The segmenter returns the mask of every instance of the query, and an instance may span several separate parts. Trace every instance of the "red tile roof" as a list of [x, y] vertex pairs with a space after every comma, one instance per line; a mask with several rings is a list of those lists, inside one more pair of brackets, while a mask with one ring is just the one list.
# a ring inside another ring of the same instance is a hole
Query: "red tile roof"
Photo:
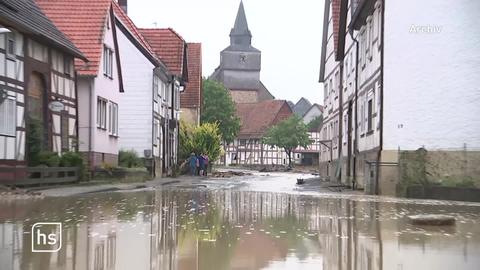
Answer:
[[112, 3], [114, 11], [116, 17], [120, 19], [124, 26], [126, 26], [129, 31], [142, 46], [146, 49], [149, 54], [157, 60], [159, 59], [152, 47], [150, 45], [141, 33], [139, 28], [137, 28], [133, 22], [118, 4], [116, 1], [112, 1]]
[[181, 93], [180, 97], [180, 101], [181, 107], [190, 108], [196, 108], [200, 107], [201, 103], [202, 81], [202, 52], [201, 43], [187, 43], [187, 55], [188, 77], [188, 82], [186, 85], [185, 90]]
[[82, 51], [89, 61], [86, 65], [82, 60], [75, 60], [75, 66], [79, 75], [89, 75], [96, 76], [98, 71], [103, 43], [102, 39], [104, 27], [111, 1], [112, 0], [84, 0], [80, 1], [72, 0], [35, 0], [43, 11], [64, 34]]
[[241, 127], [238, 136], [240, 138], [259, 138], [272, 126], [291, 116], [293, 112], [288, 104], [285, 100], [267, 100], [257, 103], [242, 103], [236, 104], [237, 115], [240, 119], [241, 123]]
[[331, 4], [332, 12], [333, 32], [334, 48], [335, 52], [337, 51], [339, 36], [338, 38], [339, 33], [340, 17], [340, 9], [341, 1], [343, 0], [332, 0]]
[[173, 29], [169, 28], [165, 29], [157, 28], [140, 28], [140, 32], [150, 44], [154, 51], [167, 66], [170, 71], [177, 76], [181, 76], [183, 71], [184, 55], [184, 47], [186, 44], [184, 39], [177, 33]]
[[79, 60], [75, 60], [75, 67], [79, 75], [96, 76], [98, 72], [103, 48], [103, 39], [106, 21], [111, 6], [113, 6], [114, 14], [125, 26], [139, 42], [143, 46], [155, 57], [155, 54], [133, 23], [118, 5], [116, 1], [108, 0], [36, 0], [37, 3], [43, 11], [64, 34], [82, 51], [89, 61], [87, 64]]

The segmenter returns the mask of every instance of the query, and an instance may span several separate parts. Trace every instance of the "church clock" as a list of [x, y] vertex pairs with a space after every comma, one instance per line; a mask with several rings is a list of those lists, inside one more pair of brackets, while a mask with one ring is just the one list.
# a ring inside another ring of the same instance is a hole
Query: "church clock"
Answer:
[[239, 61], [240, 59], [240, 63], [246, 63], [247, 59], [247, 56], [244, 54], [240, 54]]

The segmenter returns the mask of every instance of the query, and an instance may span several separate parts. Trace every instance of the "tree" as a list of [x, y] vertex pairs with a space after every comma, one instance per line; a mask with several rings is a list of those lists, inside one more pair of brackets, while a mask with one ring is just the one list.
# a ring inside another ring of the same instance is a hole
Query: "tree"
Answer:
[[323, 124], [323, 117], [324, 116], [320, 115], [311, 120], [307, 125], [307, 129], [310, 131], [314, 130], [319, 131]]
[[221, 144], [221, 137], [219, 127], [217, 123], [204, 123], [199, 126], [194, 127], [187, 124], [181, 121], [180, 130], [180, 146], [179, 153], [181, 159], [185, 160], [189, 157], [192, 152], [198, 154], [204, 153], [204, 154], [208, 155], [210, 162], [215, 162], [220, 156], [222, 151]]
[[303, 122], [301, 118], [294, 114], [287, 119], [270, 128], [266, 133], [263, 140], [266, 144], [284, 149], [289, 159], [289, 166], [292, 166], [291, 157], [292, 151], [296, 148], [300, 146], [305, 148], [311, 143], [308, 132], [307, 127]]
[[223, 84], [212, 80], [204, 79], [203, 82], [203, 97], [201, 121], [203, 123], [217, 123], [223, 140], [228, 143], [232, 142], [240, 130], [240, 119], [236, 116], [235, 111], [236, 111], [234, 102], [229, 94], [229, 90], [225, 88]]

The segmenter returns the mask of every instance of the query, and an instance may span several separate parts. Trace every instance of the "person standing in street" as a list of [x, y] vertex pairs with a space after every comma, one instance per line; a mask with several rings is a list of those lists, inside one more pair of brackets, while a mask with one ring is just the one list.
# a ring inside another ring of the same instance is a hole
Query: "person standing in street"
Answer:
[[203, 155], [204, 154], [200, 154], [198, 157], [199, 163], [199, 171], [198, 175], [201, 176], [203, 175], [204, 167], [204, 160], [205, 162]]
[[204, 174], [202, 175], [207, 176], [208, 172], [209, 158], [207, 154], [205, 154], [203, 155], [204, 165]]
[[192, 152], [189, 159], [189, 163], [191, 175], [194, 176], [196, 175], [197, 161], [198, 163], [197, 156], [195, 155], [196, 154]]

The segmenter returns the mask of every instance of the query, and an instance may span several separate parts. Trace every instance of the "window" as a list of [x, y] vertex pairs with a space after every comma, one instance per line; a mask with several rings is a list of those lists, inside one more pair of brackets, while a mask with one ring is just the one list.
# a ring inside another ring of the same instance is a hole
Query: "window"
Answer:
[[165, 100], [166, 102], [166, 90], [167, 86], [165, 82], [162, 81], [161, 84], [161, 96], [164, 102]]
[[367, 42], [366, 47], [367, 45], [366, 52], [366, 56], [371, 62], [372, 58], [372, 52], [371, 54], [372, 49], [371, 49], [373, 41], [373, 23], [372, 16], [369, 16], [367, 19]]
[[371, 98], [368, 102], [368, 109], [367, 128], [368, 132], [374, 131], [373, 130], [373, 101]]
[[349, 64], [349, 54], [347, 54], [345, 61], [345, 77], [349, 77], [350, 73]]
[[97, 127], [102, 129], [106, 129], [106, 112], [107, 102], [105, 99], [98, 97], [97, 102]]
[[154, 100], [157, 101], [158, 101], [158, 98], [160, 94], [159, 91], [159, 81], [158, 76], [157, 78], [154, 74], [153, 79], [153, 92]]
[[71, 58], [65, 55], [64, 56], [63, 58], [64, 62], [64, 74], [69, 76], [73, 75], [71, 73], [72, 67], [71, 69], [72, 63]]
[[364, 27], [362, 27], [362, 29], [360, 33], [360, 50], [359, 61], [361, 64], [362, 68], [364, 68], [366, 63], [365, 59], [366, 57], [366, 32]]
[[328, 83], [327, 81], [324, 85], [324, 100], [327, 98], [328, 94]]
[[365, 115], [365, 111], [364, 102], [363, 103], [364, 97], [360, 98], [360, 114], [359, 121], [360, 131], [363, 135], [364, 129], [364, 120], [363, 120]]
[[110, 78], [113, 78], [113, 51], [109, 48], [106, 46], [104, 46], [103, 57], [103, 67], [104, 75]]
[[[0, 134], [8, 136], [15, 136], [16, 124], [16, 102], [14, 98], [12, 97], [8, 97], [1, 101], [0, 99]], [[0, 96], [1, 94], [2, 93], [0, 89]]]
[[175, 102], [175, 109], [178, 110], [180, 109], [180, 88], [179, 86], [175, 86], [174, 98]]
[[343, 135], [343, 143], [346, 144], [348, 135], [348, 114], [344, 115], [344, 121], [343, 132], [344, 130]]
[[12, 32], [11, 32], [7, 34], [7, 45], [6, 43], [7, 51], [7, 57], [15, 59], [16, 55], [16, 45], [15, 34]]
[[244, 139], [240, 139], [239, 142], [240, 147], [241, 146], [245, 146], [246, 144], [246, 140]]
[[111, 102], [109, 104], [109, 134], [113, 136], [118, 136], [118, 104]]
[[338, 71], [335, 74], [335, 90], [334, 88], [335, 98], [339, 97], [338, 96], [338, 93], [341, 91], [340, 86], [340, 75]]
[[159, 122], [156, 120], [154, 120], [153, 135], [154, 135], [153, 138], [153, 144], [156, 145], [157, 145], [159, 137]]
[[376, 30], [375, 29], [376, 34], [376, 38], [378, 39], [377, 45], [380, 46], [381, 40], [381, 36], [382, 18], [382, 5], [381, 1], [377, 1], [375, 4], [376, 20], [375, 24]]

